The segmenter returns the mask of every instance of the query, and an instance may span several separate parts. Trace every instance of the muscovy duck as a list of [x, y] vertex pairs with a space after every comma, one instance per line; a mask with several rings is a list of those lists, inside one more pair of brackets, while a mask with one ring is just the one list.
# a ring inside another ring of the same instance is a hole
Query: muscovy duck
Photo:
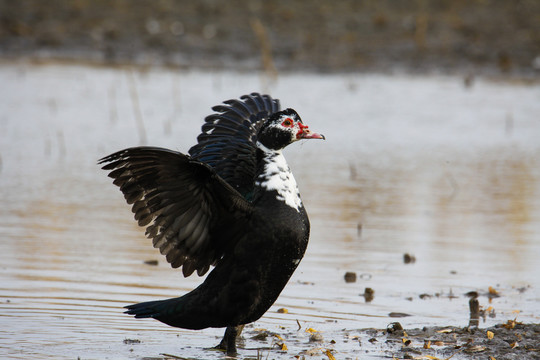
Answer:
[[145, 302], [127, 306], [126, 313], [139, 318], [153, 318], [171, 326], [188, 329], [201, 329], [209, 327], [226, 327], [225, 335], [218, 347], [231, 355], [236, 354], [236, 339], [245, 324], [258, 320], [276, 300], [300, 262], [308, 244], [310, 224], [299, 194], [296, 182], [282, 153], [286, 146], [300, 139], [324, 139], [323, 135], [311, 132], [294, 109], [280, 110], [280, 101], [267, 95], [253, 93], [236, 100], [229, 100], [212, 108], [217, 113], [207, 116], [197, 143], [189, 151], [189, 155], [156, 147], [135, 147], [120, 151], [99, 160], [132, 208], [139, 225], [146, 228], [146, 234], [174, 268], [182, 267], [183, 275], [187, 277], [195, 271], [201, 276], [215, 266], [200, 286], [181, 297], [164, 300]]

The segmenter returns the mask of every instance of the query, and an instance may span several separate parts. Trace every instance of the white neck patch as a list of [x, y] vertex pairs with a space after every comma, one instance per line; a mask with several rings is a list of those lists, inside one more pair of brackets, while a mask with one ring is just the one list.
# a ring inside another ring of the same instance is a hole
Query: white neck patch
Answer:
[[269, 191], [274, 190], [277, 192], [277, 199], [283, 201], [289, 206], [298, 211], [302, 206], [297, 184], [281, 150], [270, 150], [262, 144], [257, 141], [257, 147], [265, 153], [264, 163], [264, 171], [256, 179], [255, 184]]

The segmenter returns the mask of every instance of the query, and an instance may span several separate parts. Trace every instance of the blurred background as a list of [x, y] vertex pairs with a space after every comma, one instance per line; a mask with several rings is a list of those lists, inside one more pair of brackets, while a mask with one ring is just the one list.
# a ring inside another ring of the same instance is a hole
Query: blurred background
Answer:
[[[327, 141], [307, 141], [287, 147], [286, 154], [311, 219], [311, 240], [303, 261], [275, 305], [257, 322], [245, 328], [240, 358], [299, 358], [328, 359], [327, 349], [338, 359], [357, 358], [362, 350], [362, 359], [405, 358], [402, 338], [386, 339], [386, 325], [399, 321], [405, 329], [457, 326], [469, 326], [469, 297], [478, 297], [481, 329], [512, 321], [540, 324], [540, 17], [540, 1], [444, 1], [252, 1], [84, 0], [60, 1], [0, 0], [0, 284], [0, 358], [163, 359], [170, 358], [223, 359], [223, 354], [204, 350], [218, 343], [223, 329], [192, 331], [172, 328], [155, 321], [134, 319], [121, 312], [126, 304], [181, 296], [203, 280], [173, 271], [135, 222], [120, 192], [96, 163], [98, 159], [128, 146], [151, 145], [186, 152], [195, 142], [204, 118], [215, 104], [253, 91], [266, 92], [297, 111], [311, 130], [325, 134]], [[513, 358], [531, 358], [540, 346], [523, 342], [512, 348], [503, 341], [490, 343], [481, 355], [505, 358], [498, 350], [512, 351]], [[456, 355], [453, 344], [425, 349], [423, 341], [412, 340], [416, 354], [441, 358], [467, 359], [464, 351]], [[307, 329], [315, 329], [323, 339], [314, 343]]]
[[157, 1], [102, 0], [46, 1], [32, 0], [10, 1], [2, 0], [0, 4], [0, 50], [3, 57], [29, 56], [40, 59], [55, 58], [107, 63], [162, 64], [183, 67], [234, 69], [266, 69], [282, 71], [317, 71], [328, 72], [385, 70], [402, 69], [414, 72], [434, 70], [497, 74], [501, 73], [536, 74], [540, 71], [540, 3], [534, 0], [505, 1], [489, 0], [393, 1], [389, 0], [297, 1], [234, 0], [225, 2], [212, 0], [194, 1], [161, 0]]

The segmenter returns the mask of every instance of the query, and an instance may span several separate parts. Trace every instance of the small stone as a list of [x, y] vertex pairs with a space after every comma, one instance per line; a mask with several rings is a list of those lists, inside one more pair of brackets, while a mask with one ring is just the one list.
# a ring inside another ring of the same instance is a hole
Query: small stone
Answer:
[[387, 332], [391, 334], [399, 331], [403, 331], [404, 330], [402, 326], [399, 322], [392, 322], [394, 323], [390, 323], [387, 327]]

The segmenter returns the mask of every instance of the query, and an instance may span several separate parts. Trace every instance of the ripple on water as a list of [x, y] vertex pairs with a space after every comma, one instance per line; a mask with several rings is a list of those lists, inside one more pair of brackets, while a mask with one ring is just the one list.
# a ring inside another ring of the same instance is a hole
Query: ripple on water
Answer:
[[[537, 236], [540, 232], [538, 133], [538, 85], [521, 85], [476, 81], [474, 89], [463, 89], [459, 78], [449, 77], [354, 75], [334, 76], [284, 75], [269, 90], [287, 106], [294, 106], [313, 130], [326, 134], [327, 142], [293, 145], [286, 153], [311, 219], [312, 233], [307, 255], [277, 302], [264, 317], [245, 330], [245, 356], [256, 357], [258, 347], [276, 347], [280, 338], [250, 339], [264, 329], [281, 335], [290, 351], [271, 351], [272, 357], [285, 359], [312, 348], [335, 349], [341, 358], [354, 357], [369, 341], [355, 341], [359, 328], [384, 328], [394, 320], [389, 313], [405, 313], [411, 316], [398, 319], [405, 328], [452, 325], [465, 326], [468, 322], [468, 291], [478, 291], [482, 308], [493, 307], [496, 317], [482, 320], [482, 326], [490, 326], [516, 317], [523, 322], [538, 322], [538, 282], [540, 247]], [[0, 176], [0, 318], [0, 358], [134, 358], [157, 357], [163, 353], [195, 358], [223, 358], [222, 354], [203, 349], [218, 343], [223, 329], [192, 331], [170, 328], [156, 321], [134, 319], [122, 313], [122, 307], [129, 303], [178, 296], [199, 285], [201, 278], [185, 278], [169, 267], [136, 225], [121, 195], [95, 163], [98, 158], [121, 148], [139, 144], [124, 70], [75, 66], [1, 64], [0, 74], [12, 90], [0, 97], [3, 137], [0, 143], [2, 166]], [[203, 117], [216, 102], [262, 87], [258, 74], [176, 72], [154, 69], [143, 75], [135, 72], [148, 143], [185, 151], [194, 141]], [[321, 332], [323, 344], [309, 343], [309, 327]], [[368, 355], [377, 358], [388, 353], [372, 344]], [[346, 271], [357, 272], [357, 282], [347, 283], [343, 277]], [[363, 296], [366, 287], [375, 291], [371, 303]], [[412, 253], [417, 261], [405, 264], [403, 254]], [[501, 297], [491, 299], [487, 296], [490, 285]], [[157, 267], [145, 264], [145, 260], [159, 260]], [[171, 99], [171, 88], [181, 95], [179, 99]], [[513, 122], [512, 132], [508, 135], [508, 120]], [[216, 87], [216, 80], [231, 87]], [[114, 100], [106, 97], [114, 89]]]

